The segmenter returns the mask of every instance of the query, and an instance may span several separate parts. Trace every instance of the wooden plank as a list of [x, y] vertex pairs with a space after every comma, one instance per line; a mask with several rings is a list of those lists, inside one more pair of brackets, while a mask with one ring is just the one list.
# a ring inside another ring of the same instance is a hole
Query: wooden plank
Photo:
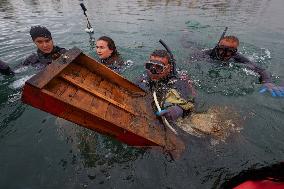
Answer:
[[42, 71], [34, 76], [29, 80], [28, 79], [27, 83], [41, 89], [57, 75], [63, 70], [75, 59], [83, 52], [81, 50], [77, 48], [73, 48], [65, 53], [65, 54], [60, 56], [57, 60], [54, 61], [49, 65]]
[[[91, 74], [93, 74], [88, 70], [86, 69], [88, 68], [82, 67], [81, 66], [80, 74], [80, 78], [82, 83], [83, 83], [87, 76]], [[76, 64], [76, 65], [80, 66], [77, 64]], [[95, 78], [98, 79], [100, 78]]]
[[73, 78], [80, 78], [81, 76], [80, 71], [81, 73], [82, 67], [79, 66], [73, 63], [72, 63], [61, 72], [60, 75], [66, 75]]
[[[108, 99], [113, 99], [115, 101], [113, 97], [112, 93], [113, 85], [107, 81], [103, 79], [102, 81], [101, 79], [100, 85], [99, 83], [98, 90]], [[118, 104], [119, 102], [116, 101]]]
[[123, 90], [118, 87], [120, 86], [115, 85], [112, 90], [111, 92], [114, 100], [115, 100], [120, 103], [124, 104], [128, 104], [127, 101], [127, 100], [131, 101], [132, 99], [133, 98], [129, 95], [125, 94]]
[[96, 97], [94, 97], [92, 101], [90, 111], [98, 115], [102, 115], [101, 116], [104, 120], [107, 112], [107, 109], [109, 105], [110, 104], [106, 101], [100, 98]]
[[63, 94], [64, 90], [65, 92], [69, 85], [69, 84], [63, 80], [59, 78], [55, 78], [49, 82], [49, 83], [43, 88], [59, 96]]
[[95, 98], [89, 93], [84, 90], [80, 89], [78, 89], [78, 90], [74, 96], [72, 100], [73, 102], [78, 104], [78, 107], [87, 109], [88, 111], [91, 108], [93, 99]]
[[110, 98], [104, 94], [103, 94], [99, 92], [95, 89], [90, 87], [84, 83], [80, 83], [80, 82], [74, 79], [67, 75], [64, 75], [64, 74], [60, 77], [71, 83], [77, 87], [87, 91], [96, 96], [112, 104], [113, 104], [118, 107], [134, 115], [136, 115], [136, 114], [131, 108], [124, 104], [120, 104], [120, 103]]
[[94, 60], [90, 57], [84, 54], [82, 54], [76, 61], [80, 63], [82, 65], [86, 66], [90, 71], [99, 75], [105, 79], [111, 82], [116, 84], [125, 89], [130, 93], [135, 95], [142, 96], [146, 95], [146, 92], [142, 89], [133, 83], [126, 79], [122, 76], [112, 70], [104, 65]]
[[131, 114], [124, 112], [123, 112], [117, 107], [111, 104], [108, 105], [110, 106], [108, 106], [105, 118], [116, 125], [118, 125], [125, 128], [128, 128], [128, 126], [130, 123], [132, 119]]
[[[78, 90], [78, 88], [77, 88], [72, 85], [68, 85], [68, 86], [64, 92], [63, 90], [63, 93], [59, 96], [58, 96], [61, 100], [65, 102], [70, 103], [76, 94]], [[42, 90], [45, 92], [47, 92], [44, 89]]]

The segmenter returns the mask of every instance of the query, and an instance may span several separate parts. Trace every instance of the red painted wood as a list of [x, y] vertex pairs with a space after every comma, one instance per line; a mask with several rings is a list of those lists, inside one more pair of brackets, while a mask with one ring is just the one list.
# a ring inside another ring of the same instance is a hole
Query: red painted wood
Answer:
[[[71, 106], [44, 93], [38, 89], [28, 84], [27, 83], [24, 87], [22, 97], [22, 101], [25, 103], [32, 105], [32, 106], [42, 110], [50, 113], [56, 116], [62, 117], [65, 118], [72, 108]], [[115, 125], [102, 120], [99, 120], [100, 124], [104, 125], [108, 125], [111, 129], [110, 131], [106, 132], [98, 129], [88, 124], [86, 127], [92, 130], [96, 131], [115, 137], [116, 139], [125, 143], [132, 146], [157, 146], [157, 144], [153, 143], [154, 142], [148, 140], [133, 133], [129, 132], [126, 131], [120, 128]], [[98, 118], [94, 116], [90, 114], [89, 114], [91, 120], [95, 121]], [[83, 112], [82, 114], [87, 114], [87, 112]], [[75, 108], [76, 110], [76, 107], [72, 107]], [[78, 122], [74, 122], [77, 123], [78, 125]]]

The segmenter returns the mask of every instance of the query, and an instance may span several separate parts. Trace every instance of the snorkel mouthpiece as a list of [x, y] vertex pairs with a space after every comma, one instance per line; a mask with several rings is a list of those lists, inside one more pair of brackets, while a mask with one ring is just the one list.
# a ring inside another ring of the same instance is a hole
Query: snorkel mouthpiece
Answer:
[[155, 67], [153, 67], [148, 70], [153, 74], [158, 74], [158, 73]]

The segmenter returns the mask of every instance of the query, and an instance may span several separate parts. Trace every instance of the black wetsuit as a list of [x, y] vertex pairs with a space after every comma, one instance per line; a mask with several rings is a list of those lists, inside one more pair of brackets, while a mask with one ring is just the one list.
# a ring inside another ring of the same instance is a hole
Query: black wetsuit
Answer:
[[[170, 89], [174, 89], [180, 94], [181, 98], [186, 99], [184, 100], [194, 102], [196, 96], [196, 92], [192, 84], [192, 81], [187, 77], [189, 76], [180, 76], [178, 75], [169, 77], [163, 80], [157, 81], [151, 81], [147, 75], [148, 74], [143, 74], [143, 77], [138, 79], [135, 83], [140, 87], [145, 90], [149, 92], [153, 92], [156, 91], [158, 102], [163, 102], [162, 104], [162, 108], [164, 108], [165, 104], [164, 104], [166, 94], [168, 93]], [[186, 115], [190, 112], [184, 110], [184, 115]], [[153, 107], [155, 107], [154, 104]]]
[[[58, 47], [59, 46], [54, 46], [54, 47], [51, 53], [45, 54], [41, 51], [38, 48], [37, 53], [34, 53], [26, 58], [22, 63], [15, 67], [17, 68], [14, 69], [17, 69], [23, 66], [28, 66], [30, 65], [37, 68], [38, 69], [42, 69], [44, 68], [54, 60], [56, 59], [62, 54], [66, 52], [66, 49]], [[6, 75], [14, 75], [14, 71], [8, 66], [8, 64], [0, 60], [0, 73]]]
[[39, 69], [43, 69], [44, 68], [54, 60], [56, 59], [62, 54], [66, 52], [66, 49], [58, 47], [59, 46], [54, 46], [54, 47], [51, 53], [45, 54], [41, 51], [38, 48], [37, 53], [34, 53], [25, 59], [20, 66], [26, 66], [30, 65]]
[[4, 75], [14, 75], [14, 73], [8, 65], [8, 64], [0, 60], [0, 73]]
[[118, 73], [120, 73], [122, 70], [125, 64], [123, 59], [119, 56], [121, 55], [113, 55], [108, 58], [104, 59], [100, 59], [100, 62], [109, 68]]
[[[252, 62], [247, 58], [239, 53], [236, 53], [235, 55], [231, 57], [235, 62], [243, 64], [249, 69], [259, 74], [260, 76], [259, 80], [260, 80], [261, 83], [264, 83], [271, 82], [271, 75], [264, 69], [260, 67], [254, 63]], [[215, 48], [204, 51], [206, 52], [205, 53], [205, 54], [209, 55], [211, 59], [220, 60], [219, 56], [218, 58], [217, 49]]]

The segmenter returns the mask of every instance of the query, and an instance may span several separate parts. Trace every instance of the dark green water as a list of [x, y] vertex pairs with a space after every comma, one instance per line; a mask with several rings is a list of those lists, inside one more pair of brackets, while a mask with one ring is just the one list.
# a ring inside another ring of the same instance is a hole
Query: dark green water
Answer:
[[[201, 49], [214, 47], [225, 26], [229, 27], [228, 34], [237, 35], [241, 42], [239, 50], [273, 74], [273, 80], [279, 84], [284, 77], [283, 56], [284, 47], [283, 0], [277, 0], [208, 0], [204, 1], [158, 0], [121, 1], [115, 0], [83, 1], [88, 9], [87, 13], [94, 28], [96, 38], [102, 35], [109, 35], [116, 41], [119, 51], [125, 58], [133, 61], [133, 65], [124, 73], [127, 78], [133, 79], [143, 72], [143, 64], [147, 59], [150, 52], [157, 48], [162, 48], [157, 40], [162, 39], [172, 48], [180, 67], [187, 71], [192, 77], [200, 95], [207, 106], [231, 106], [241, 117], [240, 124], [241, 130], [230, 134], [226, 141], [217, 141], [209, 137], [183, 136], [187, 145], [185, 152], [179, 160], [171, 161], [168, 155], [152, 150], [140, 150], [132, 148], [106, 137], [87, 130], [21, 103], [20, 98], [22, 80], [37, 72], [31, 68], [20, 70], [14, 78], [0, 75], [0, 188], [21, 188], [25, 189], [44, 188], [191, 188], [217, 188], [227, 179], [246, 169], [271, 165], [284, 160], [284, 121], [284, 99], [270, 97], [268, 94], [262, 95], [258, 94], [259, 85], [256, 76], [240, 68], [216, 68], [202, 60], [198, 60], [193, 56]], [[92, 56], [96, 53], [89, 49], [88, 36], [84, 31], [86, 22], [79, 5], [81, 1], [57, 0], [46, 1], [42, 0], [0, 0], [0, 54], [1, 60], [8, 62], [11, 67], [15, 66], [35, 49], [28, 33], [31, 25], [44, 25], [50, 29], [56, 44], [66, 48], [79, 47]]]

